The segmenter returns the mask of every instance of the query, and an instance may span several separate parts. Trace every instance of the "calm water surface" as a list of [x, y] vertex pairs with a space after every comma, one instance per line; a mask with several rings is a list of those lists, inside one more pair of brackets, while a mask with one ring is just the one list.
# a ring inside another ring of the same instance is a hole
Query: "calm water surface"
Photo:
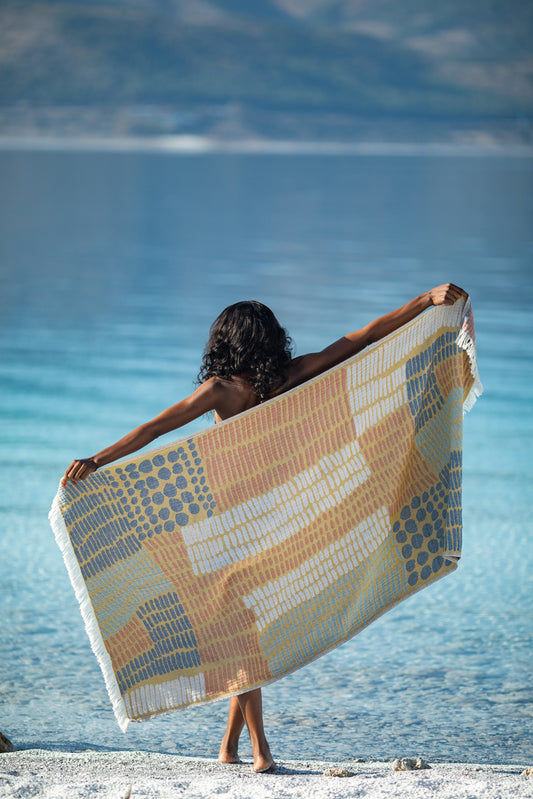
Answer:
[[[227, 702], [181, 712], [119, 731], [46, 515], [60, 476], [73, 456], [89, 456], [191, 391], [210, 322], [227, 303], [255, 297], [269, 304], [294, 337], [297, 353], [319, 348], [434, 285], [451, 279], [470, 290], [476, 315], [480, 369], [486, 393], [465, 421], [464, 486], [464, 554], [458, 571], [400, 605], [346, 645], [264, 690], [266, 726], [276, 757], [390, 757], [423, 754], [428, 758], [530, 764], [533, 755], [532, 728], [532, 448], [533, 161], [521, 158], [250, 156], [197, 156], [0, 152], [0, 363], [1, 467], [0, 608], [2, 624], [0, 663], [1, 729], [21, 747], [141, 748], [215, 757], [224, 727]], [[189, 427], [192, 431], [211, 421], [204, 419]]]

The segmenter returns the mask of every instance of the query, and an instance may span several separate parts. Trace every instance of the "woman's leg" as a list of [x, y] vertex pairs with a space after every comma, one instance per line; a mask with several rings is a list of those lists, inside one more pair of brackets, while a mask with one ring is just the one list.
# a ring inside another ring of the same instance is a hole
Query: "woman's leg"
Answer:
[[241, 763], [238, 754], [238, 748], [239, 738], [245, 723], [245, 720], [242, 713], [238, 697], [232, 697], [230, 701], [227, 726], [225, 734], [222, 741], [218, 758], [220, 762], [227, 763]]
[[264, 732], [262, 712], [262, 700], [261, 689], [255, 689], [231, 698], [226, 731], [223, 738], [218, 758], [220, 762], [229, 763], [237, 763], [241, 762], [238, 755], [238, 746], [239, 738], [245, 723], [248, 729], [252, 746], [252, 752], [254, 761], [253, 768], [256, 772], [263, 772], [275, 766]]
[[253, 770], [257, 772], [263, 772], [269, 770], [275, 766], [264, 732], [263, 724], [262, 703], [262, 698], [261, 689], [255, 689], [237, 696], [242, 716], [247, 725], [250, 736], [253, 758]]

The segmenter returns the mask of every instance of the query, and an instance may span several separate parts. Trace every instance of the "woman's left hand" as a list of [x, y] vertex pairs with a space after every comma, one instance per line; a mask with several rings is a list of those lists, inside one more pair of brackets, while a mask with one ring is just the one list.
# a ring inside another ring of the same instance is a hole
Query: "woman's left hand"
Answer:
[[65, 486], [69, 480], [75, 483], [79, 480], [84, 480], [92, 473], [97, 470], [98, 466], [92, 458], [87, 458], [83, 459], [76, 459], [71, 463], [62, 479], [62, 485]]

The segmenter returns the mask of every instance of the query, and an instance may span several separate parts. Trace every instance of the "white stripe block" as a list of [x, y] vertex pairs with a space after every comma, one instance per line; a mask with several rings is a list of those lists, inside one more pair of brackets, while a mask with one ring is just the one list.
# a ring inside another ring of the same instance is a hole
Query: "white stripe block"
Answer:
[[323, 551], [309, 559], [292, 571], [243, 597], [244, 604], [255, 613], [258, 630], [262, 631], [271, 623], [284, 614], [297, 607], [304, 601], [311, 599], [362, 563], [386, 538], [390, 531], [390, 521], [386, 507], [382, 507], [342, 538], [326, 547]]
[[[350, 404], [358, 436], [408, 401], [405, 377], [405, 363], [413, 354], [418, 354], [432, 329], [443, 327], [457, 327], [461, 318], [461, 302], [450, 306], [439, 306], [434, 308], [431, 316], [421, 317], [417, 321], [378, 345], [371, 346], [363, 357], [354, 362], [349, 368], [347, 378]], [[387, 371], [394, 363], [398, 367], [392, 372], [383, 376], [383, 371]]]
[[[349, 392], [348, 396], [358, 436], [368, 428], [399, 407], [406, 401], [405, 376], [405, 369], [404, 364], [389, 375], [379, 379], [370, 377], [371, 382], [365, 384], [364, 379], [360, 374], [358, 384], [356, 379], [356, 387]], [[357, 364], [351, 367], [352, 372], [356, 371]], [[354, 377], [349, 382], [354, 383]]]
[[155, 685], [142, 686], [125, 695], [125, 701], [130, 717], [134, 718], [141, 715], [148, 715], [171, 709], [184, 704], [189, 704], [204, 700], [206, 695], [204, 674], [200, 673], [191, 677], [182, 677]]
[[[314, 466], [304, 471], [285, 483], [283, 491], [278, 488], [217, 516], [182, 528], [182, 533], [195, 574], [208, 573], [243, 559], [243, 551], [246, 557], [268, 550], [290, 537], [299, 529], [310, 524], [326, 509], [334, 506], [370, 477], [370, 471], [363, 458], [357, 441], [352, 441], [333, 455], [327, 455]], [[237, 536], [240, 546], [232, 544], [232, 536]], [[200, 554], [198, 544], [203, 544]], [[288, 494], [289, 500], [284, 499]]]

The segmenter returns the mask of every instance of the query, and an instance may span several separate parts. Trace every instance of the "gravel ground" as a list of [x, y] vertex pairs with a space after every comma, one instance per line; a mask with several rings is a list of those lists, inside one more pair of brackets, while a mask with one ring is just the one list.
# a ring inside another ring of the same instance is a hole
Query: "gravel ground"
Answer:
[[[397, 797], [421, 799], [533, 799], [533, 776], [523, 775], [526, 766], [485, 765], [440, 763], [423, 770], [395, 771], [392, 762], [366, 762], [282, 761], [274, 773], [260, 775], [252, 773], [249, 761], [240, 765], [223, 765], [212, 760], [143, 752], [78, 752], [74, 753], [38, 750], [24, 750], [0, 755], [0, 797], [41, 797], [79, 799], [94, 797], [114, 799], [140, 799], [145, 796], [161, 799], [212, 799], [217, 796], [226, 799], [335, 799], [355, 797], [370, 799]], [[345, 774], [341, 776], [327, 774], [331, 770]]]

